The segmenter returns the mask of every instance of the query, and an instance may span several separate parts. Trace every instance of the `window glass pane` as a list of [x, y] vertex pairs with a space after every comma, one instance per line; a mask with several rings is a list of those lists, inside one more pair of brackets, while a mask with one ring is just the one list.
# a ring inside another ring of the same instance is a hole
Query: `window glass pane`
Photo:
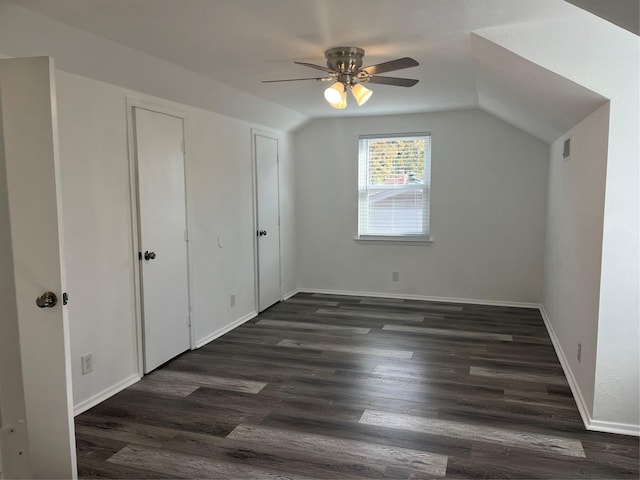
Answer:
[[430, 160], [430, 134], [412, 134], [407, 135], [364, 137], [360, 137], [359, 160], [359, 235], [377, 236], [428, 236], [428, 199]]
[[411, 182], [422, 182], [424, 178], [424, 160], [425, 154], [424, 139], [405, 139], [401, 138], [386, 140], [368, 140], [368, 146], [369, 168], [368, 185], [399, 185]]

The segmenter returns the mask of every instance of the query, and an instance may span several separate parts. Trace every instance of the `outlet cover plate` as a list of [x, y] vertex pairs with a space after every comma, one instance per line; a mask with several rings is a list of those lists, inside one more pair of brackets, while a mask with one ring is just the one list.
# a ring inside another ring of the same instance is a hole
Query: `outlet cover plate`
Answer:
[[82, 374], [85, 375], [93, 371], [93, 363], [92, 354], [88, 354], [81, 357], [82, 369]]

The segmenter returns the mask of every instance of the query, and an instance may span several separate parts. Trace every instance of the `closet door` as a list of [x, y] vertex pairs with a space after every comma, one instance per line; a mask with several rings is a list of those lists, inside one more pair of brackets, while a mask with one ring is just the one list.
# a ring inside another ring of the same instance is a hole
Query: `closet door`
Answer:
[[183, 141], [183, 119], [170, 115], [134, 106], [134, 112], [138, 205], [139, 240], [144, 360], [144, 372], [147, 373], [190, 348], [190, 329], [189, 308], [186, 207]]
[[262, 311], [281, 300], [280, 275], [280, 237], [279, 214], [279, 184], [278, 161], [278, 138], [271, 135], [254, 132], [253, 136], [257, 194], [256, 208], [257, 212], [257, 242], [258, 310]]

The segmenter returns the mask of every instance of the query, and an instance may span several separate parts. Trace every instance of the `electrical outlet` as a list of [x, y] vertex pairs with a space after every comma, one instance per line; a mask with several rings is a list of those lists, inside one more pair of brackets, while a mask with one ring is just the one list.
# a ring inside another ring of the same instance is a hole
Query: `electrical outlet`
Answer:
[[399, 272], [392, 272], [392, 281], [396, 282], [399, 281]]
[[235, 307], [236, 303], [236, 295], [235, 293], [230, 295], [230, 307]]
[[82, 370], [82, 374], [85, 375], [93, 371], [93, 363], [92, 354], [88, 354], [81, 357]]
[[581, 352], [582, 348], [581, 343], [578, 343], [577, 346], [577, 358], [578, 362], [581, 362]]

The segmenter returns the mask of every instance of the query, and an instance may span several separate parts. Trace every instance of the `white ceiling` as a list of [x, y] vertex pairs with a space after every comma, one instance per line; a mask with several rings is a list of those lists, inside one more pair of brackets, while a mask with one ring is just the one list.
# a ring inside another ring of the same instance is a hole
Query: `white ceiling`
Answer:
[[[479, 64], [471, 49], [470, 32], [488, 27], [555, 18], [574, 13], [579, 9], [561, 0], [214, 0], [10, 0], [11, 2], [57, 20], [181, 66], [288, 108], [311, 118], [338, 116], [390, 114], [482, 107], [480, 100], [490, 101], [496, 92], [490, 79], [497, 78], [487, 70], [493, 62], [481, 61], [482, 79], [477, 82], [476, 74]], [[263, 80], [322, 76], [321, 72], [292, 63], [300, 61], [325, 65], [323, 50], [336, 46], [357, 46], [365, 49], [365, 64], [370, 65], [405, 56], [416, 58], [420, 66], [384, 75], [419, 79], [419, 83], [411, 88], [371, 85], [374, 95], [365, 106], [358, 107], [351, 101], [346, 111], [333, 110], [323, 99], [322, 92], [326, 84], [310, 81], [263, 84]], [[573, 95], [568, 101], [580, 101], [580, 95]], [[509, 71], [509, 66], [501, 65], [500, 70]], [[491, 95], [477, 89], [489, 88]]]

